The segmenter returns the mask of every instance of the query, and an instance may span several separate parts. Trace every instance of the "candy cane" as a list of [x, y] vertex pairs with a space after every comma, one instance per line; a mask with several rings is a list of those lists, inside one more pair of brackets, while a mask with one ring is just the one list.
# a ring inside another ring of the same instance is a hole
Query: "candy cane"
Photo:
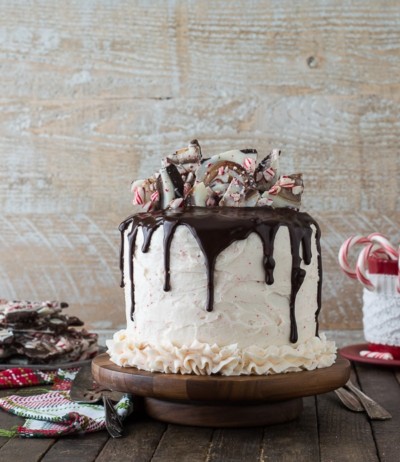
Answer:
[[363, 350], [359, 352], [360, 356], [370, 358], [388, 360], [393, 360], [393, 357], [391, 353], [385, 352], [378, 352], [366, 350]]
[[145, 190], [141, 187], [137, 187], [134, 192], [134, 204], [139, 205], [143, 205], [144, 203]]
[[159, 199], [159, 195], [158, 191], [154, 191], [151, 195], [151, 202], [153, 202], [153, 203], [158, 201]]
[[271, 181], [274, 177], [276, 173], [274, 169], [272, 167], [268, 167], [263, 173], [263, 175], [265, 179], [267, 182]]
[[269, 193], [267, 194], [276, 195], [281, 191], [281, 187], [276, 184], [273, 186], [272, 186], [268, 192]]
[[380, 245], [384, 250], [387, 255], [393, 260], [397, 260], [399, 256], [398, 252], [396, 250], [388, 240], [386, 237], [379, 233], [373, 233], [368, 236], [368, 237], [371, 241], [376, 243]]
[[[353, 279], [357, 279], [369, 290], [374, 290], [375, 288], [369, 278], [367, 273], [368, 267], [368, 261], [371, 256], [378, 258], [388, 258], [391, 260], [399, 260], [400, 249], [398, 252], [386, 237], [379, 233], [371, 233], [367, 238], [359, 235], [351, 237], [344, 242], [339, 251], [339, 264], [346, 275]], [[362, 245], [366, 246], [361, 251], [358, 257], [355, 270], [350, 267], [348, 260], [348, 255], [351, 248], [356, 245]], [[399, 262], [399, 276], [397, 282], [397, 290], [400, 294], [400, 260]]]
[[375, 287], [368, 277], [367, 275], [368, 263], [368, 259], [373, 252], [377, 248], [375, 244], [370, 244], [361, 251], [357, 260], [356, 270], [356, 274], [359, 281], [369, 290], [374, 290]]
[[247, 171], [252, 172], [254, 171], [255, 167], [255, 160], [249, 157], [246, 157], [243, 162], [243, 166]]
[[339, 256], [338, 254], [339, 262], [340, 266], [347, 276], [353, 279], [357, 279], [357, 275], [355, 271], [350, 267], [348, 260], [348, 255], [351, 248], [356, 245], [364, 245], [370, 243], [369, 239], [364, 237], [360, 235], [356, 235], [349, 238], [343, 243], [339, 251]]

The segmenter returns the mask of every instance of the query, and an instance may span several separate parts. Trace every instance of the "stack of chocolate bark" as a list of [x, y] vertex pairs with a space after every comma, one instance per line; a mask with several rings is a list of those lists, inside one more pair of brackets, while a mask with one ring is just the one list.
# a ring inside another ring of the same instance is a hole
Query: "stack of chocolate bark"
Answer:
[[78, 317], [65, 315], [62, 311], [68, 307], [67, 303], [52, 301], [37, 302], [25, 301], [9, 301], [0, 299], [0, 363], [13, 364], [45, 364], [64, 363], [89, 359], [98, 353], [97, 335], [80, 328], [84, 324]]

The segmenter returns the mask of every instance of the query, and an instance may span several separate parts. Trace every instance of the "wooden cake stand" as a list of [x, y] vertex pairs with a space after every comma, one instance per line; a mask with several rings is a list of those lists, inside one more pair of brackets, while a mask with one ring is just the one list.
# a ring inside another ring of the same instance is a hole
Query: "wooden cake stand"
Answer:
[[136, 369], [132, 367], [122, 368], [111, 362], [105, 352], [92, 360], [92, 374], [97, 383], [113, 390], [130, 393], [143, 398], [145, 411], [150, 416], [161, 421], [185, 425], [215, 427], [237, 427], [262, 426], [290, 421], [299, 416], [303, 408], [302, 397], [329, 392], [344, 385], [350, 377], [350, 362], [340, 356], [331, 367], [308, 371], [262, 376], [205, 376], [153, 373]]

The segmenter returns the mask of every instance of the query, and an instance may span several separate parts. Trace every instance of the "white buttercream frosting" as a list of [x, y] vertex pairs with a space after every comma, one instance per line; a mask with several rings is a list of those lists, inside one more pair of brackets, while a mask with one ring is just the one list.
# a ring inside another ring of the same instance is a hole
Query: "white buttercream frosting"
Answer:
[[[253, 232], [247, 239], [235, 242], [217, 256], [214, 275], [214, 309], [210, 312], [206, 312], [207, 282], [204, 256], [190, 230], [185, 226], [177, 226], [170, 249], [171, 291], [163, 291], [164, 273], [164, 233], [161, 225], [153, 234], [149, 251], [142, 254], [143, 235], [140, 229], [137, 236], [133, 261], [135, 296], [134, 320], [130, 320], [131, 304], [131, 284], [125, 284], [128, 329], [136, 339], [154, 345], [169, 343], [188, 346], [196, 339], [201, 343], [216, 344], [223, 346], [237, 343], [240, 349], [256, 344], [262, 348], [272, 345], [286, 345], [290, 340], [290, 307], [292, 254], [289, 233], [283, 225], [276, 234], [274, 248], [275, 267], [273, 285], [265, 284], [265, 271], [262, 263], [263, 247], [260, 237]], [[296, 297], [296, 317], [299, 342], [315, 336], [316, 327], [315, 314], [318, 308], [317, 299], [318, 275], [317, 252], [314, 235], [312, 242], [312, 260], [310, 265], [301, 264], [307, 275]], [[128, 263], [129, 253], [125, 245], [125, 274], [128, 281], [129, 270]]]
[[154, 372], [189, 374], [203, 375], [218, 374], [229, 376], [242, 375], [263, 375], [315, 369], [332, 365], [336, 356], [336, 348], [333, 341], [327, 341], [323, 334], [319, 337], [313, 337], [295, 346], [287, 345], [278, 346], [274, 345], [264, 348], [254, 345], [241, 349], [235, 344], [220, 347], [216, 344], [201, 343], [195, 339], [190, 345], [178, 347], [172, 343], [167, 343], [155, 345], [135, 341], [127, 330], [123, 330], [114, 334], [113, 340], [107, 341], [108, 352], [112, 361], [120, 366], [126, 367], [130, 366]]
[[[162, 225], [154, 231], [148, 252], [142, 253], [143, 235], [140, 227], [137, 234], [133, 256], [133, 272], [135, 308], [133, 320], [131, 317], [131, 284], [125, 284], [127, 329], [116, 334], [107, 344], [111, 360], [121, 366], [134, 366], [144, 370], [179, 373], [238, 375], [243, 374], [266, 374], [315, 369], [332, 365], [335, 359], [335, 348], [334, 344], [316, 336], [316, 321], [319, 274], [315, 226], [311, 226], [313, 233], [311, 240], [312, 259], [309, 265], [300, 264], [307, 274], [296, 296], [295, 311], [298, 339], [295, 344], [290, 342], [291, 319], [290, 308], [292, 258], [290, 237], [287, 227], [281, 226], [277, 232], [274, 244], [274, 281], [272, 285], [265, 284], [265, 270], [263, 264], [263, 245], [259, 236], [252, 232], [246, 239], [235, 241], [217, 256], [214, 274], [214, 305], [212, 311], [206, 311], [207, 280], [204, 256], [195, 238], [186, 226], [178, 225], [170, 246], [170, 269], [171, 291], [163, 291], [164, 273], [164, 234]], [[124, 278], [129, 281], [129, 248], [127, 236], [132, 228], [132, 224], [124, 231]]]

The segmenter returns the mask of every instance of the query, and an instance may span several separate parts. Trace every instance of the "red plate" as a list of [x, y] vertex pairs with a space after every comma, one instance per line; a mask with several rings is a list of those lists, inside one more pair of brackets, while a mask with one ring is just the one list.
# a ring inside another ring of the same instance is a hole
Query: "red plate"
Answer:
[[350, 345], [340, 349], [339, 352], [342, 356], [352, 361], [357, 362], [372, 364], [381, 366], [396, 367], [400, 367], [400, 360], [386, 360], [375, 358], [371, 358], [360, 356], [360, 351], [369, 349], [367, 343], [360, 344]]

